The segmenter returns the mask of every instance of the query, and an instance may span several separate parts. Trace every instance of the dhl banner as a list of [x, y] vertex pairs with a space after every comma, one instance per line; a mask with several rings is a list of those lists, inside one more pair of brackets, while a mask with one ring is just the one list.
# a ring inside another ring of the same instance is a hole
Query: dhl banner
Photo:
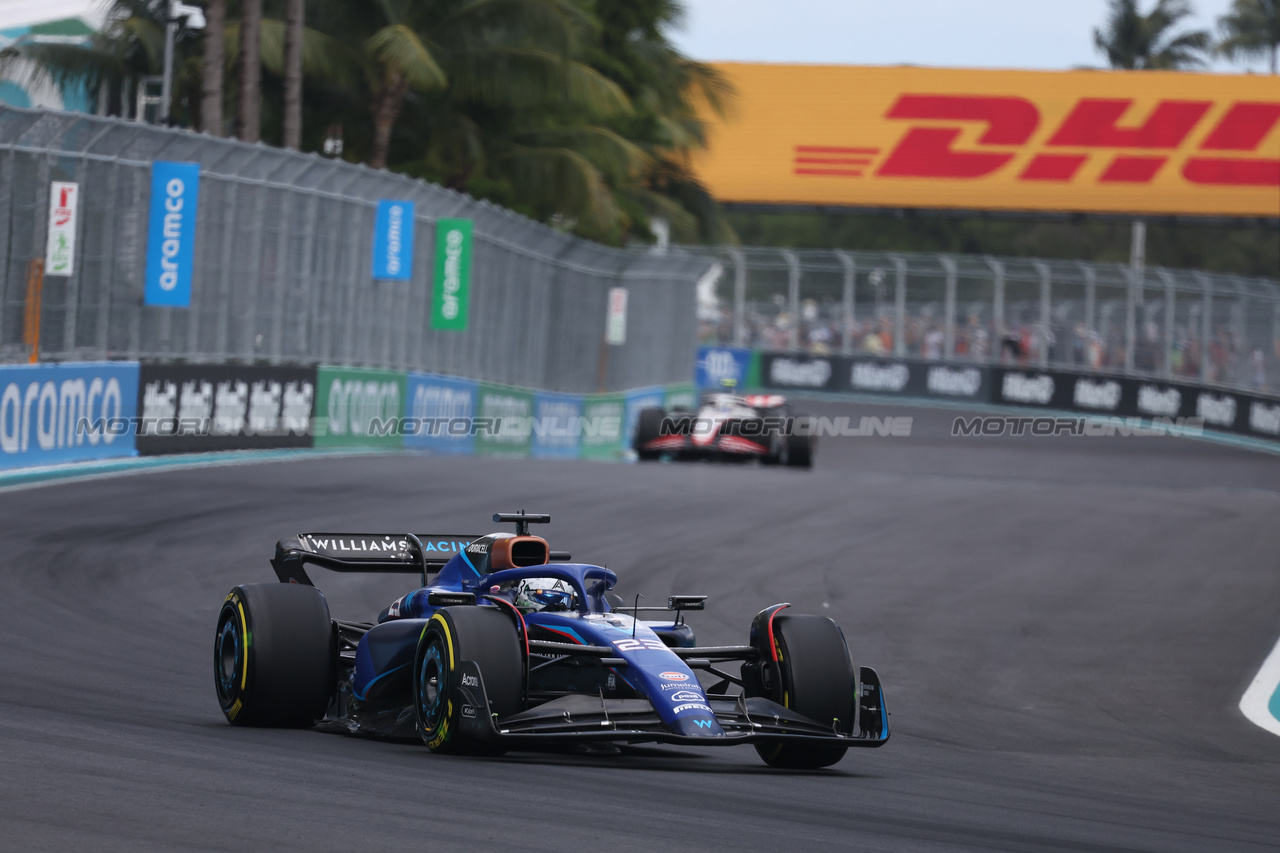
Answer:
[[710, 119], [710, 148], [694, 158], [695, 171], [720, 201], [781, 204], [1266, 217], [1280, 217], [1280, 76], [1094, 71], [1046, 72], [875, 67], [720, 64], [740, 95], [728, 119]]

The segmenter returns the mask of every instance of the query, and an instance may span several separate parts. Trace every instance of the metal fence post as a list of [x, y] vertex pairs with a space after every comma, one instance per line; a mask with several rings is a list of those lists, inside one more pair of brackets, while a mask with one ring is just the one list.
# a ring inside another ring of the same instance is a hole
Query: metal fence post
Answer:
[[993, 275], [993, 335], [994, 339], [989, 350], [993, 361], [999, 360], [1003, 352], [1003, 340], [1005, 333], [1005, 269], [1003, 263], [989, 257], [985, 259]]
[[1051, 272], [1047, 263], [1036, 261], [1035, 266], [1039, 274], [1040, 296], [1040, 315], [1041, 339], [1042, 343], [1039, 358], [1039, 363], [1042, 368], [1048, 365], [1050, 348], [1056, 341], [1052, 330], [1051, 319]]
[[800, 288], [801, 276], [799, 260], [794, 252], [784, 249], [781, 253], [787, 264], [789, 272], [788, 285], [788, 304], [791, 317], [791, 324], [788, 334], [788, 345], [790, 350], [794, 352], [799, 350], [800, 316]]
[[1126, 312], [1126, 336], [1124, 369], [1127, 374], [1133, 373], [1137, 330], [1137, 307], [1144, 302], [1145, 237], [1146, 233], [1145, 221], [1135, 219], [1132, 224], [1131, 252], [1129, 272], [1129, 283]]
[[5, 335], [6, 326], [5, 319], [10, 301], [11, 281], [15, 280], [13, 273], [11, 222], [14, 191], [13, 182], [16, 153], [10, 148], [0, 163], [0, 352], [7, 348], [11, 341], [6, 340]]
[[906, 328], [906, 293], [907, 265], [905, 259], [895, 255], [892, 259], [896, 270], [895, 285], [895, 313], [894, 354], [899, 357], [905, 356], [906, 352], [905, 332]]
[[224, 197], [222, 263], [222, 272], [219, 283], [219, 295], [218, 304], [220, 308], [216, 323], [213, 357], [218, 361], [226, 360], [229, 346], [229, 329], [231, 310], [231, 297], [235, 251], [235, 211], [240, 185], [237, 181], [228, 180]]
[[834, 253], [844, 268], [844, 275], [842, 291], [842, 312], [843, 318], [841, 352], [849, 355], [852, 351], [852, 340], [855, 321], [855, 292], [857, 267], [856, 261], [852, 255], [844, 251], [836, 250]]
[[1172, 274], [1167, 270], [1160, 269], [1157, 273], [1164, 285], [1164, 304], [1163, 317], [1164, 323], [1163, 346], [1163, 377], [1172, 378], [1172, 354], [1174, 339], [1174, 324], [1176, 315], [1175, 290], [1175, 282]]
[[746, 276], [745, 258], [742, 250], [738, 248], [731, 248], [729, 253], [734, 263], [733, 327], [733, 342], [735, 346], [741, 347], [746, 345], [745, 306]]
[[943, 255], [939, 260], [945, 271], [944, 324], [944, 336], [943, 357], [944, 361], [951, 361], [954, 355], [955, 339], [957, 271], [957, 265], [952, 258]]
[[1085, 295], [1084, 318], [1085, 325], [1090, 333], [1096, 332], [1096, 269], [1092, 264], [1081, 262], [1079, 266], [1083, 274], [1085, 285]]
[[[81, 216], [76, 225], [76, 245], [82, 247], [80, 262], [76, 263], [73, 275], [68, 279], [66, 294], [66, 308], [63, 325], [63, 349], [66, 358], [73, 358], [75, 353], [79, 307], [79, 298], [84, 266], [83, 248], [85, 244], [85, 217]], [[76, 163], [74, 177], [81, 193], [87, 185], [86, 176], [87, 167], [83, 157], [78, 157]], [[83, 210], [85, 205], [79, 203], [79, 208]], [[101, 136], [105, 129], [94, 137]]]
[[1212, 328], [1211, 319], [1213, 291], [1213, 282], [1211, 277], [1203, 273], [1196, 273], [1195, 277], [1201, 285], [1202, 289], [1201, 329], [1199, 377], [1202, 382], [1209, 382], [1211, 377], [1210, 338]]
[[253, 209], [251, 231], [245, 253], [251, 264], [251, 271], [245, 283], [245, 314], [243, 318], [243, 338], [241, 342], [241, 357], [248, 361], [255, 360], [257, 352], [257, 326], [255, 322], [258, 310], [258, 291], [264, 263], [264, 240], [263, 235], [268, 187], [261, 181], [248, 182], [256, 185], [256, 196]]

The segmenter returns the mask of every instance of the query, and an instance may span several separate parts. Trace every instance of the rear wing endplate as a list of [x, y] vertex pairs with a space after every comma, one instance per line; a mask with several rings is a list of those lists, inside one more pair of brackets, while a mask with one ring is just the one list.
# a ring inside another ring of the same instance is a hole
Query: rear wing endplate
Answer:
[[377, 534], [309, 533], [279, 541], [271, 565], [281, 582], [315, 586], [304, 569], [309, 564], [339, 572], [356, 573], [396, 573], [419, 574], [425, 587], [428, 573], [439, 570], [455, 555], [480, 536], [447, 534]]

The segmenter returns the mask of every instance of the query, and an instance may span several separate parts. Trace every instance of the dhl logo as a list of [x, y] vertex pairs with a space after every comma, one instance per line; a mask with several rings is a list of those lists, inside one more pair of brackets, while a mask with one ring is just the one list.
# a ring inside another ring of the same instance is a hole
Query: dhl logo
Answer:
[[[1021, 166], [1010, 167], [1045, 124], [1035, 103], [1020, 97], [958, 95], [902, 94], [884, 115], [885, 119], [911, 122], [894, 147], [881, 158], [881, 148], [795, 145], [793, 171], [796, 176], [859, 178], [865, 175], [888, 178], [979, 179], [1016, 167], [1012, 177], [1019, 182], [1061, 184], [1074, 182], [1091, 157], [1106, 158], [1106, 163], [1094, 180], [1103, 185], [1142, 185], [1151, 183], [1172, 161], [1188, 183], [1205, 187], [1280, 188], [1280, 159], [1262, 150], [1264, 142], [1280, 122], [1280, 102], [1241, 100], [1234, 101], [1212, 121], [1212, 127], [1188, 153], [1181, 150], [1211, 114], [1215, 101], [1161, 99], [1138, 124], [1134, 122], [1134, 99], [1082, 97]], [[979, 136], [967, 149], [958, 143], [968, 123], [979, 123]]]
[[1280, 218], [1280, 76], [1205, 74], [1179, 72], [1031, 71], [897, 67], [738, 64], [717, 65], [738, 90], [735, 108], [726, 116], [708, 115], [708, 148], [690, 161], [701, 182], [721, 201], [758, 204], [1096, 213]]

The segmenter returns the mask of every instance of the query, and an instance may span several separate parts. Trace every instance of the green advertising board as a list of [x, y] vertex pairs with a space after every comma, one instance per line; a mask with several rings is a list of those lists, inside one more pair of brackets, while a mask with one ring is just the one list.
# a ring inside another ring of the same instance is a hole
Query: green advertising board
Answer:
[[466, 330], [468, 323], [470, 274], [473, 242], [472, 221], [468, 219], [442, 219], [437, 222], [431, 328], [438, 330]]
[[741, 390], [757, 390], [762, 388], [760, 372], [761, 365], [760, 350], [753, 349], [751, 352], [746, 376]]
[[691, 383], [667, 386], [664, 396], [664, 408], [669, 412], [677, 409], [693, 411], [697, 409], [698, 396], [695, 386]]
[[533, 393], [527, 390], [481, 383], [477, 390], [475, 451], [477, 455], [527, 457], [530, 451], [532, 439], [531, 420], [534, 412]]
[[406, 376], [403, 372], [369, 369], [354, 369], [322, 366], [318, 368], [317, 385], [315, 447], [350, 447], [354, 446], [401, 447], [404, 441], [397, 429], [406, 394]]
[[582, 424], [582, 435], [580, 447], [580, 457], [585, 459], [614, 460], [624, 451], [626, 401], [625, 394], [599, 394], [586, 396], [583, 403]]

